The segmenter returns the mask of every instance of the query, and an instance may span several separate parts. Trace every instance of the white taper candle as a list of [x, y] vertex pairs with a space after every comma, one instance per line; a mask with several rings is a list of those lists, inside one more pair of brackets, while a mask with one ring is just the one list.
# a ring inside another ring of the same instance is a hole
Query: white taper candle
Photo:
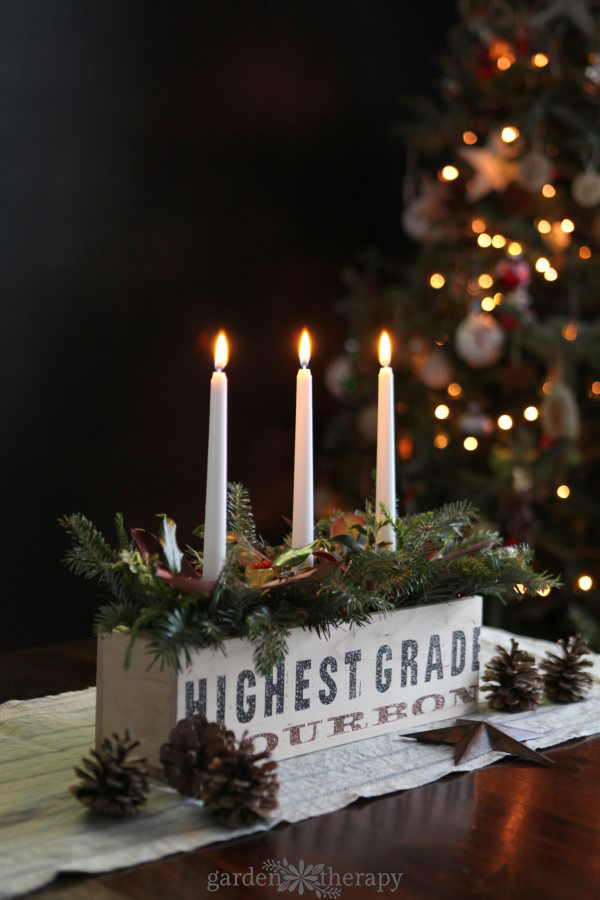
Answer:
[[211, 378], [207, 479], [204, 538], [203, 579], [215, 581], [221, 570], [226, 556], [227, 506], [227, 376], [223, 370], [228, 361], [228, 348], [225, 334], [219, 333], [215, 349], [215, 371]]
[[[395, 442], [394, 401], [394, 388], [393, 371], [390, 366], [391, 356], [391, 344], [387, 332], [383, 332], [379, 343], [379, 356], [381, 367], [378, 379], [377, 457], [376, 472], [376, 519], [381, 520], [381, 503], [387, 509], [393, 518], [396, 514]], [[391, 525], [383, 525], [377, 531], [377, 541], [388, 543], [388, 549], [396, 549], [395, 531]]]
[[312, 413], [312, 377], [308, 364], [310, 357], [310, 339], [306, 329], [301, 337], [299, 354], [301, 365], [297, 378], [294, 483], [292, 545], [296, 548], [306, 546], [314, 541], [313, 456]]

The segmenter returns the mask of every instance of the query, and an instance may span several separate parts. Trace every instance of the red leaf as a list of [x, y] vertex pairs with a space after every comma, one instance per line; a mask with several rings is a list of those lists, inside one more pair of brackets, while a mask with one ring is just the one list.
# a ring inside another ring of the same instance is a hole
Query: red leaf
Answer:
[[130, 529], [131, 536], [143, 558], [147, 559], [157, 554], [162, 559], [162, 548], [157, 536], [143, 529], [135, 528]]
[[156, 571], [157, 577], [174, 588], [186, 594], [202, 594], [209, 595], [213, 590], [216, 583], [214, 580], [205, 580], [195, 573], [193, 577], [187, 577], [184, 575], [174, 575], [166, 568], [159, 566]]

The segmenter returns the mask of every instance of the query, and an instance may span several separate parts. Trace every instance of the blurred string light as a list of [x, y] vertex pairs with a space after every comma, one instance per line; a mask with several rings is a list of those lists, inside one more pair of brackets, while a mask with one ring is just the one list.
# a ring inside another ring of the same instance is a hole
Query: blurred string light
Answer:
[[545, 585], [544, 587], [537, 589], [537, 594], [542, 597], [546, 597], [550, 595], [551, 589], [549, 585]]
[[593, 395], [600, 396], [600, 381], [596, 381], [592, 383], [591, 388], [591, 392]]
[[575, 341], [578, 335], [578, 326], [574, 323], [569, 323], [564, 326], [561, 332], [564, 339], [568, 341]]
[[478, 139], [476, 134], [472, 131], [467, 130], [463, 134], [463, 139], [464, 143], [468, 145], [472, 145], [476, 143]]
[[496, 62], [497, 67], [501, 71], [506, 71], [511, 67], [515, 60], [514, 54], [510, 52], [499, 57]]
[[545, 53], [539, 52], [534, 54], [531, 60], [532, 64], [537, 68], [543, 68], [548, 65], [549, 61], [548, 57]]
[[[459, 383], [453, 382], [448, 385], [447, 390], [448, 394], [453, 397], [459, 397], [462, 393], [462, 388]], [[600, 382], [597, 382], [598, 385], [600, 389]]]
[[579, 250], [579, 257], [582, 259], [589, 259], [591, 256], [591, 250], [588, 246], [584, 245], [582, 245]]
[[593, 579], [588, 574], [584, 574], [579, 577], [577, 582], [579, 589], [586, 592], [590, 590], [593, 586]]
[[441, 404], [436, 407], [434, 413], [436, 418], [442, 420], [448, 418], [450, 414], [450, 408], [445, 404]]
[[549, 394], [552, 390], [552, 386], [553, 386], [551, 381], [545, 381], [542, 387], [542, 392], [545, 394]]
[[478, 281], [479, 286], [484, 289], [487, 289], [491, 287], [493, 283], [493, 279], [492, 276], [486, 273], [484, 273], [479, 276]]
[[499, 417], [497, 421], [498, 425], [501, 430], [510, 430], [513, 425], [513, 421], [510, 415], [504, 414]]
[[463, 444], [464, 448], [468, 451], [473, 451], [477, 449], [478, 445], [478, 440], [473, 436], [469, 436], [464, 439]]
[[449, 440], [448, 436], [444, 433], [440, 433], [435, 436], [434, 441], [434, 446], [438, 449], [444, 449], [448, 446]]
[[486, 223], [481, 219], [476, 218], [472, 220], [471, 227], [475, 233], [479, 234], [485, 231], [486, 227]]
[[503, 126], [501, 133], [501, 138], [503, 142], [508, 143], [512, 143], [519, 137], [520, 133], [518, 129], [514, 126]]
[[556, 190], [554, 186], [549, 183], [545, 183], [542, 188], [542, 193], [544, 197], [549, 198], [553, 198], [556, 194]]
[[439, 289], [443, 287], [445, 283], [445, 278], [441, 273], [435, 273], [431, 275], [429, 281], [430, 285], [435, 289]]
[[561, 499], [567, 499], [570, 495], [571, 492], [569, 486], [565, 484], [562, 484], [557, 487], [556, 492], [557, 496]]
[[550, 263], [548, 259], [544, 257], [539, 257], [536, 261], [535, 268], [538, 272], [543, 273], [547, 271], [550, 267]]
[[544, 273], [544, 278], [548, 281], [552, 282], [556, 280], [558, 276], [557, 270], [552, 267], [547, 268]]
[[521, 255], [522, 251], [522, 245], [518, 242], [514, 241], [509, 244], [508, 249], [509, 254], [513, 256]]
[[503, 298], [503, 294], [499, 292], [498, 292], [494, 294], [494, 300], [496, 305], [500, 305], [502, 302]]
[[544, 219], [542, 219], [537, 222], [537, 227], [538, 231], [542, 234], [546, 234], [550, 233], [551, 229], [551, 225], [549, 221]]
[[494, 311], [496, 304], [494, 300], [491, 296], [483, 298], [481, 302], [481, 307], [483, 311], [489, 312]]
[[522, 595], [526, 594], [526, 588], [523, 584], [519, 583], [515, 585], [514, 590], [518, 593]]
[[481, 233], [478, 237], [477, 241], [478, 245], [485, 248], [489, 247], [492, 243], [492, 239], [490, 235], [486, 233]]
[[499, 234], [495, 234], [492, 239], [492, 246], [497, 249], [503, 248], [506, 244], [506, 239], [503, 235]]
[[453, 181], [458, 177], [459, 173], [458, 169], [452, 165], [445, 165], [441, 170], [439, 174], [440, 180], [447, 181]]
[[529, 406], [525, 408], [523, 415], [527, 421], [534, 421], [538, 419], [539, 413], [538, 408], [534, 406]]
[[572, 220], [568, 218], [566, 218], [561, 221], [560, 225], [561, 229], [564, 233], [570, 233], [574, 231], [574, 224]]

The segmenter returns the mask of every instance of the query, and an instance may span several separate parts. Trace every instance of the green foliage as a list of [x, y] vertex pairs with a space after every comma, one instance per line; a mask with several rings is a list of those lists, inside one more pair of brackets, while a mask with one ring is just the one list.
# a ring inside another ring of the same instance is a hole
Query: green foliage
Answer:
[[[247, 548], [266, 547], [254, 533], [253, 544], [248, 541], [253, 521], [246, 491], [235, 485], [230, 508], [244, 531], [232, 533], [224, 566], [210, 593], [182, 593], [176, 581], [156, 575], [164, 561], [141, 553], [128, 540], [122, 519], [116, 518], [120, 550], [113, 549], [86, 518], [78, 514], [60, 520], [72, 540], [65, 562], [77, 574], [97, 579], [113, 598], [98, 611], [95, 621], [96, 633], [105, 634], [117, 629], [129, 631], [130, 639], [125, 665], [138, 636], [146, 639], [151, 662], [178, 668], [189, 662], [192, 651], [206, 647], [223, 650], [226, 638], [240, 637], [252, 642], [256, 670], [264, 675], [285, 658], [291, 628], [308, 628], [325, 637], [342, 622], [362, 627], [374, 613], [432, 602], [445, 602], [476, 593], [500, 599], [513, 595], [517, 583], [530, 593], [546, 586], [558, 587], [558, 579], [532, 570], [532, 553], [527, 547], [501, 548], [497, 536], [483, 529], [474, 509], [467, 503], [451, 504], [438, 510], [393, 520], [399, 546], [392, 552], [376, 544], [372, 505], [362, 513], [366, 523], [357, 541], [352, 535], [329, 536], [335, 515], [318, 523], [318, 538], [309, 549], [316, 555], [313, 569], [296, 571], [297, 558], [279, 548], [269, 548], [273, 575], [263, 587], [253, 587], [247, 574]], [[187, 560], [193, 567], [198, 551], [187, 551]]]
[[227, 506], [228, 530], [235, 533], [243, 535], [250, 542], [256, 544], [257, 540], [256, 529], [250, 496], [246, 488], [242, 485], [238, 483], [228, 483]]

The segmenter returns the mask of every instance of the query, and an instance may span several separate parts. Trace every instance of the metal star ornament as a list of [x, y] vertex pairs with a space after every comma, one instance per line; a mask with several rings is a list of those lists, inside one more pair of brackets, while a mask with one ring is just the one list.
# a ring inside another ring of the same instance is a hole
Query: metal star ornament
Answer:
[[540, 28], [557, 19], [566, 19], [576, 29], [588, 39], [593, 37], [595, 33], [595, 23], [589, 0], [553, 0], [548, 6], [532, 18], [533, 25]]
[[502, 192], [513, 182], [517, 179], [519, 172], [519, 164], [512, 159], [506, 158], [510, 148], [503, 146], [497, 134], [493, 134], [489, 139], [486, 145], [480, 148], [466, 147], [459, 149], [459, 153], [473, 169], [474, 173], [467, 183], [467, 199], [471, 202], [475, 202], [493, 191]]
[[454, 760], [456, 765], [471, 761], [492, 751], [501, 752], [547, 765], [554, 765], [553, 761], [522, 743], [522, 741], [537, 738], [539, 734], [512, 727], [502, 726], [481, 720], [457, 719], [454, 725], [410, 734], [405, 737], [415, 738], [418, 742], [455, 744]]

